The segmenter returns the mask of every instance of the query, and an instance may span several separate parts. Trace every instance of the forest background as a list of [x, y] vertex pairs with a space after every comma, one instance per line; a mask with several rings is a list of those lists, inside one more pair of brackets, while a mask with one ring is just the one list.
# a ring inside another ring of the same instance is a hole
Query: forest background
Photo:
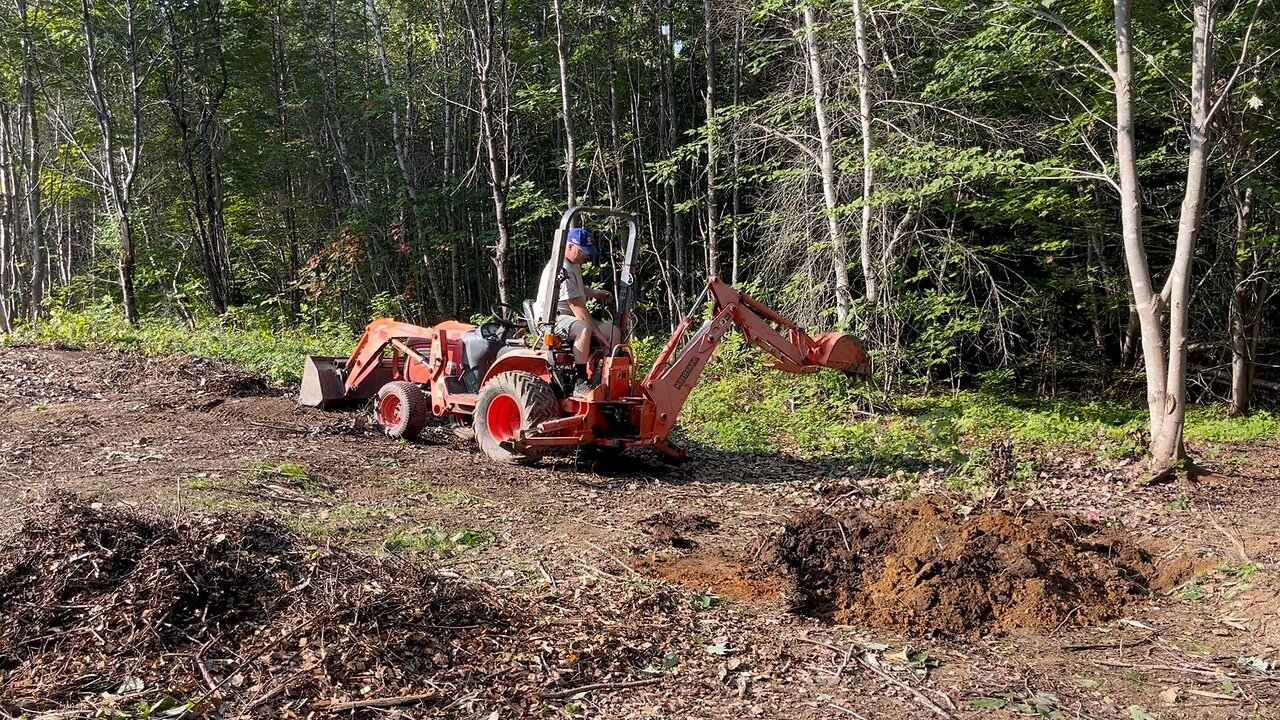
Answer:
[[1055, 397], [1053, 412], [1092, 422], [1115, 411], [1159, 473], [1183, 461], [1187, 407], [1195, 420], [1255, 412], [1254, 433], [1275, 434], [1280, 268], [1275, 67], [1280, 58], [1277, 6], [1264, 0], [969, 2], [957, 0], [640, 0], [636, 2], [405, 0], [6, 0], [0, 15], [0, 332], [14, 340], [102, 342], [234, 356], [288, 379], [303, 351], [343, 352], [362, 323], [384, 314], [422, 323], [483, 315], [531, 296], [560, 214], [571, 201], [624, 208], [642, 220], [638, 334], [660, 339], [689, 307], [709, 274], [734, 282], [808, 326], [853, 331], [873, 350], [878, 376], [870, 389], [827, 379], [790, 386], [758, 379], [758, 366], [731, 351], [694, 414], [724, 442], [754, 446], [773, 426], [735, 415], [743, 407], [778, 407], [774, 422], [797, 429], [796, 398], [822, 410], [817, 422], [843, 422], [890, 407], [915, 390], [963, 389], [1003, 397]]

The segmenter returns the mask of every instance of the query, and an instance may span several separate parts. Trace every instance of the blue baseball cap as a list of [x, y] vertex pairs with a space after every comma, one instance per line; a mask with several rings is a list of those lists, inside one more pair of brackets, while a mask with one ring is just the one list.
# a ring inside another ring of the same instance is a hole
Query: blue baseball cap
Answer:
[[592, 240], [592, 235], [589, 230], [582, 228], [574, 228], [569, 230], [567, 239], [569, 243], [577, 246], [589, 256], [593, 260], [598, 259], [599, 255], [598, 251]]

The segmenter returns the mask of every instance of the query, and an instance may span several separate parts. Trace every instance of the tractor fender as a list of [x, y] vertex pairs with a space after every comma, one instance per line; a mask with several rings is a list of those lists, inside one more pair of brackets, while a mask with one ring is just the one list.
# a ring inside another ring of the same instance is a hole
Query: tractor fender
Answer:
[[499, 374], [512, 371], [521, 371], [535, 375], [550, 383], [552, 379], [545, 353], [545, 351], [537, 351], [525, 348], [504, 348], [494, 362], [488, 369], [481, 382], [482, 387]]

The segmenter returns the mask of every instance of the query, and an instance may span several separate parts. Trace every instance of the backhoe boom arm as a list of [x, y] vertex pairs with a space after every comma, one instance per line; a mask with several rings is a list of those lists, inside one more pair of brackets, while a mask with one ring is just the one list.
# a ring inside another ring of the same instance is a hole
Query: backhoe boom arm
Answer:
[[641, 385], [656, 407], [656, 434], [662, 447], [692, 389], [696, 385], [723, 338], [736, 326], [750, 343], [773, 356], [772, 367], [796, 374], [814, 373], [823, 368], [835, 369], [857, 377], [869, 377], [870, 365], [864, 349], [851, 335], [840, 333], [824, 333], [812, 338], [792, 322], [756, 300], [715, 278], [710, 278], [706, 290], [714, 302], [714, 313], [687, 342], [682, 343], [692, 324], [691, 316], [683, 319]]

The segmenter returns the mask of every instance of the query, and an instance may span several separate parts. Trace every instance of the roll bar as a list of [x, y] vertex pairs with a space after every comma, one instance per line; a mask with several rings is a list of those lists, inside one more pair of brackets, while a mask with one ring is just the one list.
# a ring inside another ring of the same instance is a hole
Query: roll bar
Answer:
[[[638, 224], [635, 216], [615, 209], [585, 206], [572, 206], [563, 215], [553, 239], [552, 257], [558, 269], [564, 262], [568, 231], [576, 217], [581, 214], [615, 217], [628, 222], [629, 234], [623, 264], [619, 275], [614, 319], [621, 337], [625, 339], [630, 333], [630, 315], [635, 303], [634, 264], [637, 250]], [[560, 272], [552, 273], [549, 288], [539, 287], [538, 297], [542, 297], [545, 293], [549, 300], [543, 312], [549, 312], [551, 317], [538, 317], [535, 324], [545, 335], [553, 330], [556, 310], [560, 296], [561, 279]]]

